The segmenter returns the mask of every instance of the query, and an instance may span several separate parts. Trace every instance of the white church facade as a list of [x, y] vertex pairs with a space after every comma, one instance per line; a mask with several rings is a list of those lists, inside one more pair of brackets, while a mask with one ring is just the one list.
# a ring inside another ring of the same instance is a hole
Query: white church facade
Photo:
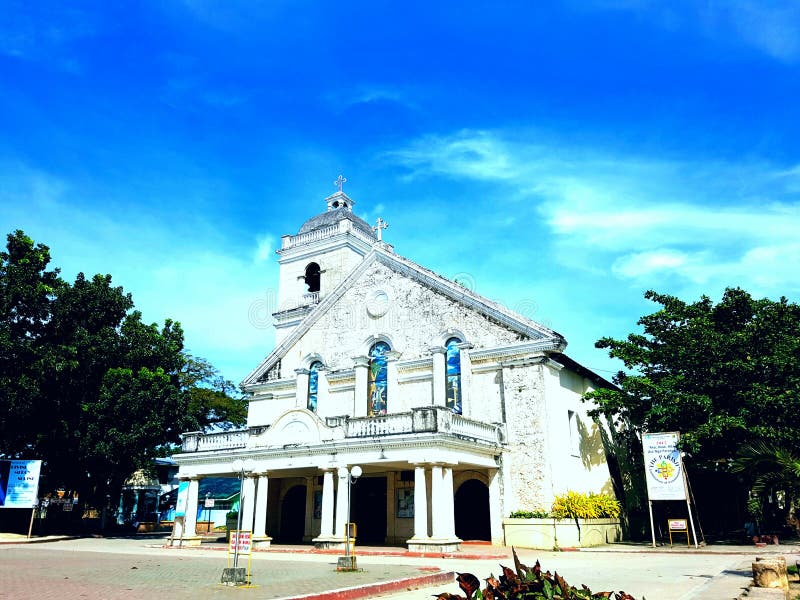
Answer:
[[[404, 258], [382, 239], [382, 220], [373, 228], [353, 212], [353, 201], [340, 188], [326, 199], [328, 210], [309, 219], [296, 234], [283, 236], [280, 251], [279, 311], [275, 313], [276, 348], [241, 382], [250, 402], [246, 429], [234, 431], [184, 434], [182, 452], [175, 456], [181, 481], [188, 481], [188, 504], [184, 521], [176, 520], [173, 539], [183, 544], [200, 543], [195, 532], [199, 482], [203, 477], [243, 476], [242, 529], [253, 530], [254, 544], [305, 543], [323, 547], [344, 547], [347, 518], [355, 525], [358, 544], [404, 545], [415, 551], [457, 551], [463, 539], [504, 544], [502, 519], [515, 510], [549, 509], [555, 495], [571, 490], [611, 493], [612, 487], [598, 424], [587, 418], [583, 393], [609, 383], [563, 354], [567, 343], [561, 335]], [[348, 487], [347, 470], [362, 474]]]

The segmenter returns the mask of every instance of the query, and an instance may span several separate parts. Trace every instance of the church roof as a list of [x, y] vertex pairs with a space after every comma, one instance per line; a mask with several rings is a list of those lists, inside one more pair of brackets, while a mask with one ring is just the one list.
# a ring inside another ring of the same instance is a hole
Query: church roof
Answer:
[[314, 230], [336, 224], [343, 220], [349, 220], [353, 226], [372, 238], [377, 239], [373, 230], [368, 223], [356, 215], [349, 208], [343, 207], [331, 209], [312, 217], [305, 222], [298, 231], [298, 235], [310, 232]]
[[267, 372], [344, 294], [361, 276], [371, 264], [377, 262], [430, 288], [525, 336], [536, 343], [537, 349], [544, 351], [562, 351], [566, 346], [566, 340], [560, 334], [517, 313], [429, 270], [408, 259], [376, 245], [356, 268], [310, 312], [288, 337], [271, 352], [242, 382], [244, 386], [258, 383]]

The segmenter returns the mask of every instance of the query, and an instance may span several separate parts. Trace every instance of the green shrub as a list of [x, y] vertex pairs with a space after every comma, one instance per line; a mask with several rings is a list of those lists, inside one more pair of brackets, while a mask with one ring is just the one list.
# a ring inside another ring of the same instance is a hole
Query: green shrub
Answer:
[[515, 511], [510, 514], [510, 518], [533, 519], [531, 518], [541, 519], [550, 517], [550, 514], [547, 510], [537, 509], [532, 511], [527, 511], [521, 510]]
[[563, 519], [570, 518], [574, 519], [613, 518], [619, 517], [621, 510], [621, 505], [617, 500], [607, 495], [591, 493], [587, 494], [573, 491], [569, 491], [565, 494], [556, 496], [551, 511], [553, 517]]

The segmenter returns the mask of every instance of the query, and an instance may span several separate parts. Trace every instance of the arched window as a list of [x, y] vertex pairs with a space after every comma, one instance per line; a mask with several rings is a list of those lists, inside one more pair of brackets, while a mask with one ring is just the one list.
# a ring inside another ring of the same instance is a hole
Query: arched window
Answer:
[[309, 368], [307, 408], [313, 412], [317, 412], [318, 386], [319, 368], [322, 367], [322, 362], [316, 361], [311, 364]]
[[455, 414], [462, 414], [461, 370], [460, 352], [459, 345], [462, 341], [454, 337], [446, 341], [446, 406], [452, 410]]
[[313, 262], [306, 266], [304, 279], [309, 293], [318, 292], [320, 291], [320, 279], [321, 271], [320, 267], [317, 263]]
[[369, 362], [368, 382], [367, 415], [372, 416], [383, 415], [387, 413], [388, 394], [387, 383], [387, 355], [390, 350], [389, 344], [383, 342], [377, 342], [371, 348], [369, 352], [370, 364]]

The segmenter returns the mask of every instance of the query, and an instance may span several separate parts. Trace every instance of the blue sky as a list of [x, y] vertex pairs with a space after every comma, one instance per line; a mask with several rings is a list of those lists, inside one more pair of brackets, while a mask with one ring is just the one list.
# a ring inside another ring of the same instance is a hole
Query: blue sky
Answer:
[[606, 375], [618, 365], [592, 346], [601, 335], [624, 336], [655, 306], [641, 298], [647, 288], [693, 300], [705, 293], [716, 299], [726, 286], [740, 286], [759, 296], [800, 296], [800, 4], [793, 1], [724, 1], [570, 0], [563, 2], [250, 2], [200, 0], [128, 3], [6, 2], [0, 18], [0, 226], [3, 234], [19, 228], [52, 248], [53, 260], [70, 280], [79, 271], [109, 273], [128, 290], [147, 321], [180, 320], [191, 352], [212, 360], [228, 378], [239, 381], [270, 351], [274, 339], [265, 310], [275, 298], [278, 241], [321, 210], [340, 172], [358, 213], [372, 223], [379, 215], [391, 224], [384, 237], [400, 253], [565, 334], [572, 357]]

